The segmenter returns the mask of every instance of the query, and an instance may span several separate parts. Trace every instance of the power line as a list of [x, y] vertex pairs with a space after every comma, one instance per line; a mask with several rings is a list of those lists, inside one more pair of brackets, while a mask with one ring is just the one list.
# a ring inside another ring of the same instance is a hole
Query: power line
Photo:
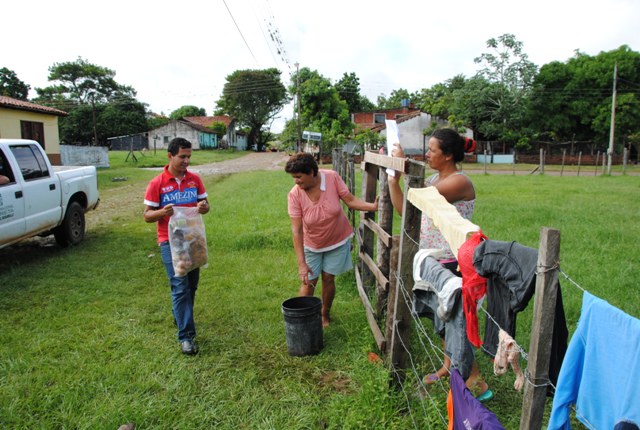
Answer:
[[273, 60], [275, 65], [277, 66], [278, 64], [277, 59], [273, 52], [271, 45], [269, 42], [268, 38], [266, 36], [265, 32], [256, 12], [255, 5], [254, 7], [254, 16], [255, 16], [262, 35], [268, 48]]
[[223, 2], [228, 11], [228, 12], [243, 40], [248, 49], [257, 65], [259, 64], [249, 45], [246, 40], [235, 19], [228, 6], [226, 2], [226, 0], [223, 0]]

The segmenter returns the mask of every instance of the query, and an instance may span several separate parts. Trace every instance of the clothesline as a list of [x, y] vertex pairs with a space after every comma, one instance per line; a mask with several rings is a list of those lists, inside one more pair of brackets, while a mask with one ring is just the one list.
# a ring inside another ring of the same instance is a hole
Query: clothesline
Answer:
[[[588, 291], [581, 286], [560, 268], [559, 261], [550, 266], [543, 266], [537, 265], [536, 270], [536, 276], [556, 270], [564, 276], [571, 284], [583, 292]], [[555, 392], [556, 387], [549, 379], [539, 380], [533, 381], [527, 367], [524, 374], [524, 380], [533, 387], [540, 387], [551, 386]], [[433, 343], [427, 334], [417, 315], [411, 311], [412, 318], [417, 322], [417, 326], [422, 335], [417, 337], [425, 350], [429, 350], [422, 340], [423, 337], [429, 340], [432, 350], [439, 350]], [[499, 329], [503, 329], [497, 322], [488, 312], [483, 306], [478, 306], [478, 309], [485, 313], [487, 323], [493, 323]], [[524, 360], [528, 363], [528, 355], [522, 346], [515, 342], [515, 346]], [[588, 425], [588, 420], [574, 407], [571, 408], [577, 416], [580, 417], [581, 421], [591, 428], [594, 428]], [[411, 301], [407, 296], [405, 288], [398, 288], [404, 296], [404, 300], [410, 305]], [[419, 244], [409, 236], [408, 232], [404, 230], [405, 237], [409, 239], [419, 247]], [[397, 274], [396, 279], [400, 282], [398, 286], [402, 286], [402, 279]], [[415, 366], [412, 357], [412, 367], [415, 373]], [[427, 354], [432, 363], [433, 359], [430, 354]]]

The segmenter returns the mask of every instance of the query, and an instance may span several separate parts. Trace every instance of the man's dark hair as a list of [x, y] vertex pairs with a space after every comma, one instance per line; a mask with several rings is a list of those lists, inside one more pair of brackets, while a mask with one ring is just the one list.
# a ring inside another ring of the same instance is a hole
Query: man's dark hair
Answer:
[[191, 142], [186, 139], [180, 137], [176, 137], [170, 141], [167, 149], [170, 154], [174, 155], [174, 156], [178, 154], [178, 153], [181, 148], [186, 149], [190, 149], [192, 146]]
[[285, 168], [285, 172], [289, 174], [301, 173], [304, 174], [309, 174], [313, 173], [314, 178], [318, 173], [318, 166], [314, 157], [312, 154], [300, 152], [291, 156], [286, 164]]

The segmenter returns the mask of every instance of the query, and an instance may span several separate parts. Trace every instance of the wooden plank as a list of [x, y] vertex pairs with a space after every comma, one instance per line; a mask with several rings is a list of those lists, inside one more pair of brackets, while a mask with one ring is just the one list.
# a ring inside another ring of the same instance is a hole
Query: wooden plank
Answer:
[[378, 154], [373, 152], [367, 151], [364, 155], [364, 162], [373, 164], [384, 168], [388, 168], [405, 173], [409, 173], [411, 168], [409, 163], [415, 163], [422, 164], [424, 169], [424, 163], [419, 162], [414, 160], [410, 160], [406, 158], [390, 157], [392, 156]]
[[408, 174], [405, 178], [405, 185], [400, 244], [398, 267], [398, 276], [393, 316], [394, 315], [393, 327], [390, 350], [390, 365], [394, 368], [397, 378], [393, 379], [392, 384], [401, 384], [404, 378], [400, 370], [409, 368], [409, 352], [412, 324], [412, 319], [410, 309], [412, 296], [413, 274], [413, 258], [418, 249], [421, 221], [421, 212], [406, 199], [409, 188], [424, 187], [424, 165], [410, 162]]
[[[368, 219], [364, 219], [363, 224], [371, 230], [377, 235], [379, 240], [387, 247], [389, 247], [391, 242], [391, 236], [385, 231], [383, 229], [380, 225], [372, 220]], [[380, 252], [380, 247], [379, 250]]]
[[355, 270], [358, 292], [362, 302], [365, 308], [365, 313], [371, 330], [374, 336], [375, 340], [380, 352], [384, 352], [386, 349], [386, 340], [379, 327], [375, 317], [373, 313], [373, 309], [370, 303], [367, 295], [364, 289], [358, 268], [356, 266]]
[[380, 288], [384, 290], [385, 292], [388, 291], [389, 285], [389, 281], [387, 277], [382, 273], [373, 260], [370, 256], [364, 253], [360, 252], [359, 256], [366, 265], [371, 271], [375, 277]]
[[547, 390], [548, 373], [551, 345], [550, 340], [553, 334], [557, 292], [558, 272], [556, 266], [559, 260], [560, 240], [560, 231], [544, 227], [541, 231], [537, 267], [534, 308], [528, 360], [528, 380], [525, 385], [520, 426], [520, 430], [536, 430], [541, 429]]

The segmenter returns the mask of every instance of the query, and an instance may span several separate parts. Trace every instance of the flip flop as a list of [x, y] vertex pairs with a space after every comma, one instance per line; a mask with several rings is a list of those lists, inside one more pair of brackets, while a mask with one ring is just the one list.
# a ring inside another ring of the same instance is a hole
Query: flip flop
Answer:
[[489, 389], [486, 390], [486, 391], [476, 397], [477, 400], [481, 402], [486, 402], [490, 400], [494, 397], [494, 393]]
[[428, 385], [429, 385], [433, 384], [437, 382], [442, 378], [436, 374], [438, 373], [433, 373], [424, 377], [424, 383]]

